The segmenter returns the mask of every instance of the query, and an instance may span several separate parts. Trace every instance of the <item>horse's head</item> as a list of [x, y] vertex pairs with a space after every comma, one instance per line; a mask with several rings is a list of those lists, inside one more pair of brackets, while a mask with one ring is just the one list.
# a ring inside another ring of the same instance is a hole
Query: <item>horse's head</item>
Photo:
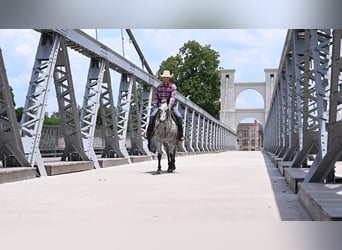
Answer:
[[159, 107], [159, 118], [161, 122], [162, 120], [162, 122], [166, 120], [168, 116], [168, 105], [166, 100], [162, 100]]

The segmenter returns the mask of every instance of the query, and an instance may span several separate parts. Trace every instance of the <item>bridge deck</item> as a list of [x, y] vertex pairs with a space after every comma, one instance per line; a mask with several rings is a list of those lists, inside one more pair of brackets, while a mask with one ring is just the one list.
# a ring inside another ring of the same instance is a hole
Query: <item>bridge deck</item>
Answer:
[[[118, 234], [122, 235], [125, 230], [133, 237], [137, 237], [141, 232], [138, 228], [144, 231], [144, 225], [158, 224], [168, 225], [174, 223], [191, 223], [195, 230], [197, 223], [218, 223], [222, 226], [228, 226], [233, 221], [258, 222], [272, 222], [292, 220], [303, 221], [311, 219], [296, 195], [292, 191], [283, 177], [267, 157], [261, 152], [244, 152], [231, 151], [227, 152], [198, 155], [184, 156], [176, 158], [177, 170], [173, 174], [164, 173], [160, 175], [153, 175], [158, 161], [147, 161], [126, 165], [105, 168], [62, 175], [52, 176], [2, 184], [0, 188], [0, 219], [1, 223], [0, 230], [2, 236], [17, 235], [17, 232], [32, 232], [32, 228], [38, 230], [35, 234], [45, 240], [54, 235], [56, 243], [59, 233], [72, 230], [71, 235], [75, 236], [81, 231], [90, 237], [98, 234], [105, 235]], [[166, 158], [161, 161], [166, 169]], [[11, 244], [21, 244], [21, 242], [11, 241]], [[56, 227], [62, 231], [56, 232]]]
[[[7, 205], [0, 207], [0, 218], [3, 223], [15, 223], [19, 213], [24, 221], [33, 223], [37, 220], [45, 222], [96, 220], [100, 217], [115, 221], [123, 222], [127, 220], [191, 220], [248, 221], [252, 220], [265, 221], [296, 220], [309, 220], [310, 218], [279, 172], [261, 152], [241, 152], [231, 151], [229, 152], [177, 157], [177, 171], [172, 174], [165, 173], [158, 176], [153, 174], [156, 168], [157, 161], [148, 161], [102, 169], [22, 181], [15, 183], [1, 184], [0, 199]], [[164, 170], [167, 161], [163, 158]]]

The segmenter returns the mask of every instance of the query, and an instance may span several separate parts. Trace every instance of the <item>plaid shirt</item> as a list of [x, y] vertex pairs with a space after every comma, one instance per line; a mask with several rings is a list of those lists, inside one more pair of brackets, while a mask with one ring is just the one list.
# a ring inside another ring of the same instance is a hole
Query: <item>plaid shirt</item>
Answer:
[[176, 103], [176, 99], [177, 89], [176, 85], [170, 82], [167, 86], [163, 83], [158, 86], [156, 92], [154, 100], [154, 106], [157, 107], [158, 107], [161, 101], [161, 100], [166, 99], [171, 107], [173, 108]]

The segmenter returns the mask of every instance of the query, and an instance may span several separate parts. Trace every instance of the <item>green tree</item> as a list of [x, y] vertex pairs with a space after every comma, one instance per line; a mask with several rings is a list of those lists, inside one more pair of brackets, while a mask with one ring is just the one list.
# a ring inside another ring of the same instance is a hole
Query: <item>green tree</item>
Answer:
[[48, 113], [46, 113], [44, 117], [44, 124], [47, 125], [59, 125], [61, 124], [61, 120], [57, 117], [54, 117], [53, 114], [50, 118], [48, 115]]
[[172, 82], [176, 83], [178, 92], [186, 97], [189, 96], [191, 100], [216, 118], [219, 118], [220, 104], [219, 97], [220, 99], [220, 82], [219, 59], [219, 53], [212, 49], [210, 45], [201, 46], [197, 41], [189, 41], [185, 43], [176, 56], [171, 56], [161, 63], [158, 73], [158, 77], [165, 69], [169, 69], [174, 76], [171, 80]]
[[[44, 124], [49, 125], [60, 125], [61, 123], [61, 121], [59, 117], [59, 113], [57, 112], [53, 112], [51, 116], [49, 117], [48, 113], [45, 113], [44, 118]], [[21, 120], [21, 119], [24, 109], [23, 107], [19, 107], [15, 109], [17, 120], [19, 123]]]
[[23, 107], [19, 107], [15, 109], [16, 117], [17, 117], [17, 121], [20, 122], [21, 120], [22, 115], [24, 108]]

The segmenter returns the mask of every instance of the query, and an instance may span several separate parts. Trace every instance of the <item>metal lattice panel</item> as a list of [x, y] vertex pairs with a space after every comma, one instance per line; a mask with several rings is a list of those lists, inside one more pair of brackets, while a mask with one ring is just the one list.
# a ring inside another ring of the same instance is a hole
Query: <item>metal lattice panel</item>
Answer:
[[116, 110], [114, 104], [113, 92], [112, 87], [109, 69], [107, 61], [105, 64], [105, 68], [102, 85], [101, 86], [100, 107], [102, 122], [104, 127], [105, 139], [105, 147], [102, 154], [102, 157], [109, 158], [116, 158], [120, 157], [129, 158], [127, 150], [122, 152], [119, 145], [119, 138], [117, 132], [117, 123]]
[[119, 140], [120, 149], [122, 150], [126, 150], [126, 139], [128, 123], [130, 109], [129, 108], [132, 89], [133, 82], [132, 81], [127, 75], [123, 74], [122, 73], [121, 78], [119, 93], [119, 97], [116, 112], [117, 110], [117, 115], [118, 119], [117, 124]]
[[287, 118], [288, 122], [287, 131], [287, 139], [286, 143], [287, 147], [284, 156], [284, 161], [290, 161], [293, 157], [298, 146], [298, 131], [296, 111], [297, 107], [296, 102], [296, 89], [294, 77], [293, 72], [293, 57], [292, 53], [287, 54], [286, 67], [286, 71], [287, 93]]
[[58, 51], [58, 55], [54, 71], [54, 78], [56, 93], [59, 109], [59, 115], [62, 123], [63, 135], [65, 143], [65, 148], [61, 160], [64, 161], [67, 159], [70, 160], [89, 160], [87, 156], [84, 152], [83, 144], [82, 143], [80, 126], [76, 100], [75, 93], [72, 80], [69, 60], [67, 48], [65, 43], [65, 39], [61, 37], [60, 47]]
[[61, 37], [57, 34], [51, 35], [43, 33], [40, 39], [36, 55], [33, 69], [26, 98], [26, 100], [20, 124], [20, 131], [22, 139], [25, 155], [31, 165], [38, 165], [39, 171], [42, 176], [47, 176], [46, 172], [39, 149], [40, 134], [41, 134], [50, 86], [53, 79], [53, 74], [60, 45]]
[[206, 151], [211, 151], [210, 148], [210, 141], [211, 137], [209, 132], [210, 130], [210, 124], [209, 120], [206, 120], [205, 125], [205, 147]]
[[24, 155], [24, 151], [22, 143], [19, 132], [19, 128], [16, 117], [11, 90], [8, 81], [7, 77], [1, 49], [0, 50], [0, 139], [0, 158], [2, 162], [3, 167], [30, 167], [30, 164], [27, 160]]
[[191, 152], [195, 152], [195, 150], [193, 146], [194, 140], [195, 135], [196, 135], [195, 131], [196, 131], [195, 115], [195, 113], [191, 110], [188, 108], [187, 107], [185, 115], [186, 119], [185, 125], [186, 123], [185, 130], [186, 139], [185, 142], [186, 148]]
[[[341, 91], [341, 74], [342, 70], [341, 63], [341, 48], [342, 30], [334, 30], [333, 35], [331, 66], [331, 74], [329, 106], [328, 113], [329, 111], [328, 137], [327, 146], [324, 146], [320, 154], [324, 154], [322, 160], [318, 161], [315, 160], [307, 176], [305, 177], [304, 182], [322, 182], [326, 180], [330, 182], [334, 182], [334, 164], [339, 159], [342, 154], [342, 142], [341, 138], [342, 134], [341, 123]], [[322, 90], [326, 91], [324, 80], [322, 78], [322, 88], [320, 92], [322, 94]], [[327, 150], [326, 154], [323, 153], [326, 148]], [[325, 120], [324, 116], [320, 119]], [[323, 50], [327, 52], [327, 49]], [[323, 105], [325, 104], [323, 100]]]
[[[130, 109], [129, 114], [130, 114], [129, 119], [130, 128], [131, 140], [131, 145], [130, 154], [133, 155], [151, 155], [147, 147], [147, 144], [145, 139], [143, 142], [142, 136], [144, 132], [144, 131], [141, 126], [141, 113], [139, 110], [138, 96], [137, 89], [137, 85], [136, 80], [134, 76], [131, 76], [131, 80], [132, 84], [130, 101], [129, 104], [131, 104], [127, 107]], [[146, 122], [145, 125], [146, 127]]]
[[80, 123], [82, 138], [83, 145], [85, 152], [89, 159], [93, 161], [95, 168], [100, 168], [93, 146], [94, 140], [94, 136], [98, 111], [100, 104], [101, 87], [102, 85], [105, 68], [105, 60], [101, 59], [91, 58], [90, 63], [87, 82], [84, 95], [83, 104], [81, 112]]
[[330, 30], [310, 30], [310, 40], [307, 38], [310, 42], [310, 48], [309, 53], [311, 53], [310, 57], [311, 59], [309, 65], [313, 65], [313, 68], [308, 69], [313, 78], [309, 80], [309, 90], [307, 98], [308, 100], [308, 110], [309, 114], [308, 121], [308, 126], [311, 126], [319, 132], [319, 149], [316, 155], [315, 162], [320, 162], [326, 153], [327, 145], [327, 133], [325, 125], [328, 120], [325, 116], [325, 112], [327, 109], [327, 100], [328, 82], [327, 75], [329, 67], [330, 58], [329, 50], [332, 38]]
[[293, 34], [294, 73], [295, 77], [296, 93], [297, 118], [298, 128], [298, 149], [295, 156], [293, 161], [290, 167], [300, 167], [306, 162], [306, 158], [311, 149], [312, 142], [311, 139], [313, 135], [309, 132], [310, 128], [308, 126], [308, 98], [305, 97], [308, 92], [308, 74], [305, 73], [308, 72], [308, 54], [307, 49], [309, 49], [306, 44], [307, 36], [307, 32], [303, 30], [295, 30]]
[[205, 137], [206, 139], [205, 134], [206, 130], [205, 129], [205, 117], [203, 117], [201, 116], [200, 132], [199, 145], [201, 152], [202, 152], [206, 151], [205, 146]]
[[151, 113], [152, 104], [153, 94], [153, 88], [149, 86], [145, 85], [142, 86], [141, 105], [140, 113], [141, 121], [141, 126], [143, 130], [146, 130], [149, 122], [149, 117]]
[[[180, 105], [178, 102], [176, 107], [183, 118], [182, 120], [183, 124], [183, 133], [186, 139], [187, 137], [187, 132], [188, 134], [187, 127], [187, 120], [188, 122], [187, 117], [187, 107], [184, 105]], [[186, 145], [184, 141], [178, 143], [178, 151], [185, 152], [187, 152]]]
[[[154, 90], [151, 86], [145, 84], [141, 84], [142, 87], [141, 92], [140, 114], [141, 127], [141, 131], [142, 133], [147, 130], [147, 129], [152, 108], [152, 102], [153, 98]], [[146, 153], [147, 145], [147, 140], [142, 138], [143, 147]]]
[[195, 113], [194, 122], [194, 136], [193, 147], [195, 151], [196, 152], [200, 152], [199, 144], [200, 130], [200, 115]]

